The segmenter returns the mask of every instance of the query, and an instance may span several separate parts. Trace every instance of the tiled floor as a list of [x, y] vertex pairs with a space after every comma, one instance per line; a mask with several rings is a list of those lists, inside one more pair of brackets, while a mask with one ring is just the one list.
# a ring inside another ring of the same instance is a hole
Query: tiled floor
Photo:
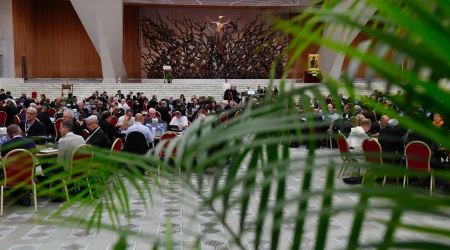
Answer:
[[[202, 205], [202, 198], [191, 190], [192, 186], [205, 195], [211, 194], [212, 175], [210, 173], [201, 189], [195, 175], [186, 182], [176, 175], [171, 181], [160, 176], [161, 192], [154, 180], [148, 180], [153, 194], [152, 204], [149, 200], [143, 201], [131, 184], [127, 183], [129, 192], [130, 218], [120, 217], [121, 226], [116, 230], [95, 230], [87, 231], [85, 226], [71, 223], [67, 219], [72, 217], [85, 218], [94, 213], [93, 207], [83, 211], [76, 203], [57, 217], [53, 216], [63, 204], [48, 202], [45, 197], [39, 198], [39, 212], [35, 214], [32, 207], [26, 208], [13, 205], [5, 208], [5, 215], [0, 221], [0, 250], [12, 249], [71, 250], [88, 249], [92, 250], [113, 249], [119, 235], [119, 230], [130, 231], [137, 235], [128, 239], [128, 249], [149, 249], [155, 240], [160, 239], [160, 249], [165, 249], [165, 239], [170, 230], [173, 235], [172, 249], [195, 249], [194, 245], [199, 234], [203, 235], [201, 242], [201, 249], [238, 249], [230, 239], [230, 231], [238, 230], [241, 211], [238, 207], [231, 206], [226, 221], [230, 229], [214, 216], [224, 207], [217, 201], [212, 208]], [[329, 234], [326, 244], [326, 249], [345, 249], [353, 219], [353, 212], [342, 212], [332, 217], [329, 227]], [[376, 219], [388, 219], [391, 215], [387, 212], [370, 209], [359, 244], [382, 240], [386, 228]], [[241, 245], [249, 249], [253, 249], [255, 228], [254, 221], [260, 199], [261, 190], [257, 190], [250, 204], [250, 208], [247, 213], [245, 233]], [[312, 249], [315, 243], [318, 220], [317, 215], [309, 215], [304, 226], [305, 232], [301, 249]], [[433, 225], [450, 230], [450, 218], [444, 220], [426, 216], [404, 215], [401, 220], [418, 225]], [[286, 221], [281, 227], [280, 249], [288, 249], [293, 240], [294, 222]], [[398, 230], [396, 234], [396, 240], [403, 241], [420, 238], [430, 241], [441, 241], [450, 242], [448, 238], [437, 238], [427, 235]], [[287, 183], [287, 197], [300, 193], [302, 177], [299, 175], [289, 176]], [[331, 158], [340, 164], [336, 149], [319, 149], [317, 153], [316, 162], [326, 162]], [[333, 205], [356, 204], [359, 200], [359, 196], [348, 194], [338, 194], [333, 197]], [[323, 189], [326, 172], [319, 169], [313, 172], [313, 189]], [[270, 249], [271, 233], [265, 227], [259, 249]], [[314, 212], [320, 211], [322, 202], [320, 198], [310, 198], [308, 210]], [[305, 157], [307, 151], [302, 147], [297, 149], [291, 149], [292, 157]], [[283, 211], [286, 216], [290, 216], [297, 211], [297, 205], [285, 206]], [[234, 187], [229, 203], [239, 198], [241, 191], [240, 187]], [[111, 221], [105, 211], [100, 217], [107, 222]], [[336, 179], [336, 186], [346, 187], [341, 180]], [[272, 205], [275, 197], [270, 194], [268, 202]], [[270, 225], [271, 217], [269, 212], [266, 225]], [[222, 178], [220, 182], [224, 184], [226, 180]]]

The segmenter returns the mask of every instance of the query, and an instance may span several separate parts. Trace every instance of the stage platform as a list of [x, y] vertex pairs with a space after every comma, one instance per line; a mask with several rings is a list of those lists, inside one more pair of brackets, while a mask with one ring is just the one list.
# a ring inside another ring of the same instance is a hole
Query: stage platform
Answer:
[[[188, 100], [192, 95], [201, 96], [211, 96], [220, 102], [222, 99], [224, 79], [174, 79], [172, 83], [163, 83], [163, 79], [128, 79], [130, 82], [114, 83], [106, 83], [101, 79], [32, 79], [24, 81], [23, 79], [12, 79], [0, 78], [0, 87], [12, 93], [13, 97], [17, 97], [24, 93], [29, 95], [35, 90], [38, 94], [45, 93], [47, 97], [53, 99], [61, 96], [61, 84], [66, 83], [74, 83], [74, 95], [78, 97], [87, 97], [97, 90], [101, 92], [107, 91], [109, 95], [117, 93], [117, 90], [121, 90], [123, 94], [127, 95], [130, 91], [137, 92], [143, 92], [149, 98], [153, 95], [157, 95], [159, 99], [171, 96], [177, 98], [183, 93]], [[375, 90], [385, 91], [387, 85], [385, 81], [381, 79], [375, 79], [370, 85], [363, 79], [357, 79], [354, 84], [356, 93], [362, 95], [369, 95]], [[262, 87], [269, 85], [270, 79], [229, 79], [230, 85], [236, 85], [239, 92], [244, 91], [249, 86], [256, 91], [258, 84]], [[320, 90], [323, 95], [329, 94], [329, 92], [323, 83], [303, 83], [301, 79], [286, 79], [286, 88], [290, 89], [311, 86], [319, 86]], [[450, 82], [443, 82], [443, 88], [449, 90], [450, 88]], [[279, 85], [281, 80], [275, 79], [272, 83]], [[397, 88], [392, 88], [391, 92], [397, 91]]]

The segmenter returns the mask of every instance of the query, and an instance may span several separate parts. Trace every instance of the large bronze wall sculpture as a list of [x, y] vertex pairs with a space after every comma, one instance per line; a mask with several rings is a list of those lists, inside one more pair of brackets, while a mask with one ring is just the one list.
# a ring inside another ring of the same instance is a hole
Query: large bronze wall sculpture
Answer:
[[142, 51], [142, 69], [146, 74], [148, 78], [163, 78], [162, 65], [168, 65], [172, 66], [174, 78], [183, 79], [214, 79], [219, 78], [242, 79], [263, 79], [268, 78], [272, 65], [276, 63], [276, 78], [281, 78], [285, 68], [287, 59], [284, 51], [289, 39], [262, 20], [261, 16], [257, 16], [256, 19], [239, 27], [242, 17], [237, 20], [232, 20], [226, 23], [221, 20], [215, 21], [202, 20], [180, 19], [164, 19], [158, 14], [156, 21], [147, 18], [140, 20], [143, 42], [143, 46], [147, 49]]

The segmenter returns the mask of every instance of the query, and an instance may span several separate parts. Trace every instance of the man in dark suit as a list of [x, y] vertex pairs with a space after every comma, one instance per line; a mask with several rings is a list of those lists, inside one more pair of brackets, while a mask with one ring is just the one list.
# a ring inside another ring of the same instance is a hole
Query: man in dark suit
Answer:
[[378, 141], [382, 148], [382, 153], [383, 163], [385, 164], [401, 166], [402, 159], [404, 150], [404, 142], [401, 131], [398, 128], [399, 122], [395, 119], [391, 119], [386, 122], [386, 127], [380, 131], [378, 137]]
[[121, 93], [121, 90], [118, 90], [116, 95], [114, 96], [121, 99], [123, 99], [126, 97]]
[[114, 142], [114, 137], [118, 138], [122, 138], [125, 137], [125, 134], [120, 133], [117, 128], [114, 127], [111, 123], [112, 115], [110, 111], [104, 111], [101, 116], [101, 118], [98, 123], [101, 129], [107, 135], [110, 142]]
[[161, 116], [161, 120], [167, 123], [170, 123], [171, 119], [172, 119], [170, 114], [169, 113], [169, 109], [166, 101], [161, 101], [160, 104], [160, 106], [155, 110], [159, 112]]
[[3, 101], [7, 98], [5, 92], [4, 94], [4, 90], [2, 87], [0, 90], [0, 101]]
[[[17, 149], [24, 149], [29, 151], [33, 154], [36, 153], [36, 144], [32, 141], [28, 139], [22, 137], [22, 132], [19, 126], [15, 124], [13, 124], [7, 127], [7, 133], [10, 140], [6, 142], [1, 145], [1, 156], [3, 157], [7, 155], [11, 151]], [[31, 206], [30, 191], [28, 190], [24, 190], [20, 189], [14, 192], [13, 196], [17, 196], [20, 205], [27, 206]], [[0, 171], [0, 180], [4, 180], [3, 171]]]
[[48, 112], [48, 106], [44, 105], [42, 106], [38, 106], [37, 110], [38, 110], [37, 118], [40, 122], [44, 124], [46, 130], [46, 134], [49, 135], [54, 135], [55, 133], [54, 124], [50, 119], [50, 115]]
[[22, 137], [22, 131], [18, 125], [14, 124], [13, 124], [7, 127], [7, 133], [10, 140], [9, 140], [1, 145], [1, 155], [3, 158], [6, 154], [15, 149], [25, 149], [29, 151], [34, 154], [35, 152], [36, 154], [36, 144], [31, 140]]
[[108, 137], [99, 126], [97, 116], [93, 115], [86, 118], [85, 122], [87, 127], [90, 132], [87, 137], [86, 140], [86, 144], [88, 144], [104, 148], [111, 148], [111, 142]]
[[23, 131], [23, 135], [28, 138], [36, 136], [45, 136], [46, 132], [44, 124], [39, 121], [36, 119], [37, 115], [37, 110], [33, 107], [29, 107], [26, 111], [26, 118], [25, 120], [20, 122], [19, 125], [20, 129]]
[[18, 114], [18, 111], [16, 105], [14, 104], [14, 100], [10, 99], [8, 99], [6, 103], [6, 105], [4, 111], [6, 112], [7, 116], [5, 124], [6, 127], [12, 124], [15, 124], [14, 120], [14, 116]]

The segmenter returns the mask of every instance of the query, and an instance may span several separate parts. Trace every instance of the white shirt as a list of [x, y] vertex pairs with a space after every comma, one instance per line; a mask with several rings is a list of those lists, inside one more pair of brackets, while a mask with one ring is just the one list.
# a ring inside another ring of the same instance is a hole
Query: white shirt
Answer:
[[230, 84], [225, 82], [224, 84], [223, 82], [223, 92], [225, 92], [228, 88], [229, 90], [231, 86], [230, 85]]
[[369, 137], [365, 132], [363, 128], [359, 126], [358, 126], [354, 128], [351, 128], [351, 131], [347, 139], [348, 143], [349, 143], [349, 147], [351, 147], [358, 150], [362, 150], [362, 142], [365, 138], [369, 138]]
[[126, 103], [122, 105], [120, 102], [118, 105], [118, 107], [123, 109], [124, 111], [125, 114], [130, 107], [126, 104]]
[[171, 121], [169, 125], [177, 125], [181, 131], [182, 127], [183, 126], [188, 126], [188, 121], [186, 116], [182, 116], [179, 120], [176, 116], [174, 116]]
[[[128, 128], [129, 127], [130, 127], [135, 124], [135, 118], [133, 117], [131, 118], [127, 121]], [[121, 116], [118, 120], [117, 126], [122, 126], [123, 123], [125, 119], [125, 115]]]

